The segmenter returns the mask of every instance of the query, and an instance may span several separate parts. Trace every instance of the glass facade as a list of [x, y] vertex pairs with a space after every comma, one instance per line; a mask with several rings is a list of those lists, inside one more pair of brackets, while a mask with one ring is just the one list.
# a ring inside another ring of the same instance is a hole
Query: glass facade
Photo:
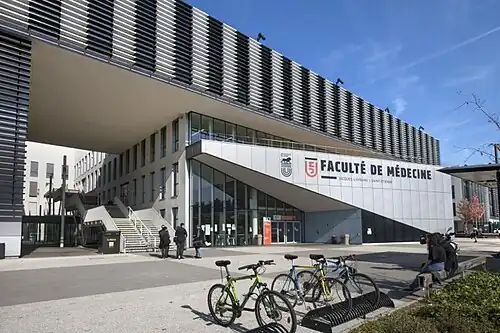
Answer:
[[[276, 216], [286, 216], [289, 221], [273, 221], [272, 239], [274, 243], [292, 242], [302, 242], [302, 230], [303, 212], [279, 200], [195, 160], [191, 160], [190, 197], [190, 210], [192, 234], [195, 234], [196, 226], [201, 225], [206, 234], [206, 241], [211, 243], [215, 246], [239, 246], [253, 244], [256, 236], [263, 234], [263, 224], [264, 216], [274, 220]], [[284, 235], [281, 239], [279, 235]]]

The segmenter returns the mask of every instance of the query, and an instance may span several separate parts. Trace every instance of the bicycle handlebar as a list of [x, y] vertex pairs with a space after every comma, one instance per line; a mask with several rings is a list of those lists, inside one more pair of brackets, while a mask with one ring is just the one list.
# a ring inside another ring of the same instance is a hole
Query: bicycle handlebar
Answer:
[[250, 269], [255, 270], [265, 265], [275, 265], [274, 260], [259, 260], [257, 264], [251, 264], [242, 266], [237, 269], [240, 270], [248, 270]]
[[355, 256], [354, 254], [343, 257], [342, 256], [336, 257], [325, 258], [328, 260], [337, 260], [341, 262], [345, 263], [345, 261], [351, 260], [355, 260]]

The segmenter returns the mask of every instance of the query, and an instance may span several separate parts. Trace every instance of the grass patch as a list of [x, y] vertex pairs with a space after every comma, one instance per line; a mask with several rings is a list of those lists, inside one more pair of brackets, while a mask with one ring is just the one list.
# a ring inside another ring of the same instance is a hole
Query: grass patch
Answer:
[[355, 333], [496, 333], [500, 332], [500, 274], [485, 272], [476, 272], [461, 278], [457, 279], [446, 285], [443, 289], [433, 292], [430, 296], [414, 305], [393, 312], [376, 320], [366, 323], [350, 332]]

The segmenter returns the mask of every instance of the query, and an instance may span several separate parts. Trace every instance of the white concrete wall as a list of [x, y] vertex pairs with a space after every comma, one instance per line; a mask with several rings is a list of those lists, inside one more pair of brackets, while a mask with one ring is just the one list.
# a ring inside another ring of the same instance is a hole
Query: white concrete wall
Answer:
[[[27, 142], [27, 153], [24, 184], [24, 194], [23, 198], [25, 215], [39, 215], [40, 206], [42, 206], [42, 215], [48, 214], [48, 203], [44, 196], [49, 189], [49, 179], [46, 174], [48, 163], [53, 163], [54, 167], [53, 188], [57, 189], [62, 186], [62, 172], [63, 156], [66, 154], [69, 173], [67, 183], [68, 188], [74, 188], [74, 184], [75, 172], [74, 168], [75, 156], [84, 152], [76, 149], [39, 143], [31, 142]], [[38, 193], [36, 197], [30, 197], [30, 182], [37, 182]], [[38, 175], [35, 177], [31, 176], [31, 164], [32, 160], [38, 162]], [[59, 203], [55, 203], [56, 214], [59, 208]]]
[[[309, 190], [348, 204], [423, 230], [444, 230], [453, 225], [453, 219], [451, 193], [451, 177], [436, 170], [440, 168], [436, 166], [360, 157], [319, 153], [212, 141], [204, 140], [201, 151], [227, 161]], [[322, 160], [334, 163], [347, 163], [352, 165], [353, 172], [344, 172], [321, 170]], [[289, 173], [283, 172], [282, 158], [291, 158], [291, 169]], [[430, 179], [416, 179], [413, 170], [423, 171]], [[317, 159], [307, 166], [310, 171], [308, 176], [306, 170], [307, 158]], [[359, 171], [356, 172], [354, 164], [358, 164]], [[394, 176], [388, 173], [394, 168]], [[411, 177], [406, 176], [410, 169]], [[363, 173], [361, 165], [365, 166]]]

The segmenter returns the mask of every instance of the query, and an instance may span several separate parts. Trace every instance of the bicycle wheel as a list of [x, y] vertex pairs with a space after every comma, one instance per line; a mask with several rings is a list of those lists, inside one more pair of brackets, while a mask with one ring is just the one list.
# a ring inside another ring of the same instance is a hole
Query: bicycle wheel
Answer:
[[344, 283], [348, 286], [353, 288], [349, 288], [352, 296], [355, 297], [365, 296], [366, 295], [373, 292], [373, 297], [367, 297], [367, 299], [372, 305], [376, 305], [380, 299], [380, 292], [378, 287], [376, 283], [370, 277], [365, 274], [361, 273], [353, 273]]
[[324, 288], [320, 281], [314, 288], [313, 293], [315, 299], [318, 299], [313, 302], [314, 307], [316, 308], [329, 305], [332, 306], [338, 304], [345, 310], [344, 315], [350, 312], [352, 308], [352, 299], [351, 294], [349, 290], [345, 284], [337, 278], [325, 277], [324, 280]]
[[283, 295], [290, 303], [294, 308], [298, 301], [298, 290], [296, 290], [296, 285], [292, 278], [287, 274], [280, 274], [273, 279], [271, 286], [271, 290], [275, 291]]
[[305, 270], [298, 273], [296, 278], [299, 285], [301, 289], [302, 295], [306, 302], [313, 302], [316, 300], [313, 294], [313, 290], [315, 286], [319, 283], [319, 278], [315, 274], [310, 271]]
[[[233, 295], [230, 291], [225, 285], [219, 284], [214, 284], [209, 290], [207, 300], [210, 313], [216, 323], [224, 327], [228, 327], [235, 322], [237, 315], [237, 304], [235, 299]], [[229, 314], [228, 319], [224, 319], [224, 314]], [[220, 291], [220, 295], [216, 294]]]
[[[286, 297], [275, 291], [265, 289], [257, 298], [255, 304], [255, 313], [256, 319], [260, 327], [273, 323], [281, 325], [289, 333], [295, 333], [297, 329], [297, 318], [293, 307]], [[270, 319], [270, 322], [266, 322], [260, 312], [261, 307], [264, 307], [266, 317]]]

